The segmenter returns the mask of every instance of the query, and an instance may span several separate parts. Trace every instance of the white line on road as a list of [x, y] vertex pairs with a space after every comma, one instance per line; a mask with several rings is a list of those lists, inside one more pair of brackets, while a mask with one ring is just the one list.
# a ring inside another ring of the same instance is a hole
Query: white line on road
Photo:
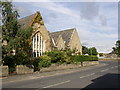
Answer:
[[117, 67], [119, 66], [114, 66]]
[[96, 73], [94, 73], [84, 76], [79, 77], [82, 78], [83, 78], [94, 75]]
[[104, 72], [110, 70], [108, 69], [103, 69], [105, 70], [101, 70], [100, 72]]
[[115, 67], [110, 67], [113, 68]]
[[46, 86], [42, 88], [47, 88], [55, 86], [66, 83], [70, 82], [70, 80], [69, 80], [59, 83], [47, 86]]

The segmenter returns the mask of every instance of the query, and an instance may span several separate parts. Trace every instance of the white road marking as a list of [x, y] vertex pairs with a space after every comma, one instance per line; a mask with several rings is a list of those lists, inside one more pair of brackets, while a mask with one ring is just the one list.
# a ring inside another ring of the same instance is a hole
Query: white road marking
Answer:
[[113, 68], [115, 67], [110, 67]]
[[105, 70], [101, 70], [100, 72], [104, 72], [110, 70], [108, 69], [103, 69]]
[[70, 80], [69, 80], [59, 83], [47, 86], [46, 86], [42, 88], [47, 88], [55, 86], [66, 83], [70, 82]]
[[117, 67], [119, 66], [114, 66]]
[[82, 78], [83, 78], [94, 75], [96, 73], [94, 73], [84, 76], [79, 77]]

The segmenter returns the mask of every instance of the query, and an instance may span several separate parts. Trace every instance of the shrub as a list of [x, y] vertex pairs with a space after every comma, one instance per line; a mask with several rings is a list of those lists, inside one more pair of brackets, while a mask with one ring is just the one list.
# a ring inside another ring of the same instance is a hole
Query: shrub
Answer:
[[10, 74], [11, 73], [15, 71], [16, 63], [16, 57], [12, 55], [7, 55], [9, 56], [5, 56], [3, 59], [3, 63], [4, 61], [3, 65], [8, 65], [9, 69]]
[[49, 67], [51, 64], [51, 58], [49, 56], [45, 55], [42, 56], [38, 57], [37, 57], [33, 59], [34, 71], [38, 71], [43, 67]]
[[47, 52], [46, 54], [51, 57], [51, 62], [54, 63], [61, 62], [65, 62], [64, 58], [65, 58], [64, 54], [66, 54], [62, 51], [49, 51], [51, 52]]
[[51, 64], [51, 58], [48, 56], [44, 55], [38, 58], [40, 59], [39, 63], [39, 66], [44, 67], [49, 67]]
[[71, 57], [71, 61], [72, 60], [75, 62], [79, 62], [90, 61], [94, 61], [98, 60], [98, 57], [96, 56], [92, 56], [80, 55], [75, 55]]

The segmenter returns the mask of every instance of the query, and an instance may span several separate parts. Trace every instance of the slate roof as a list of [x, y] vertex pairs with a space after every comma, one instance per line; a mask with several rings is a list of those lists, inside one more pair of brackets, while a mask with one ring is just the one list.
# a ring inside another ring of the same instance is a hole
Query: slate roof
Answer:
[[23, 28], [29, 26], [30, 22], [31, 23], [35, 16], [35, 14], [33, 14], [31, 15], [18, 20], [18, 24]]
[[53, 38], [56, 44], [57, 40], [58, 36], [59, 38], [59, 35], [61, 35], [63, 39], [66, 43], [65, 43], [67, 46], [70, 41], [72, 34], [75, 29], [76, 28], [71, 28], [73, 29], [64, 30], [56, 32], [54, 32], [50, 33], [51, 38]]

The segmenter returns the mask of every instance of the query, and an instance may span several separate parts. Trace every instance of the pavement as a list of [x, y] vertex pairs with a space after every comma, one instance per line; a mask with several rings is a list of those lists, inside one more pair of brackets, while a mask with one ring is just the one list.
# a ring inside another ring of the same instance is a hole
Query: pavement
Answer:
[[74, 69], [70, 69], [57, 71], [50, 72], [38, 73], [33, 74], [21, 75], [12, 76], [5, 78], [2, 79], [2, 87], [5, 88], [32, 88], [36, 90], [42, 89], [45, 88], [78, 88], [82, 89], [87, 88], [119, 88], [120, 85], [118, 84], [120, 83], [118, 77], [119, 79], [120, 74], [118, 72], [119, 69], [118, 68], [119, 66], [118, 61], [100, 61], [100, 64], [98, 65], [91, 66], [87, 67], [83, 67]]

